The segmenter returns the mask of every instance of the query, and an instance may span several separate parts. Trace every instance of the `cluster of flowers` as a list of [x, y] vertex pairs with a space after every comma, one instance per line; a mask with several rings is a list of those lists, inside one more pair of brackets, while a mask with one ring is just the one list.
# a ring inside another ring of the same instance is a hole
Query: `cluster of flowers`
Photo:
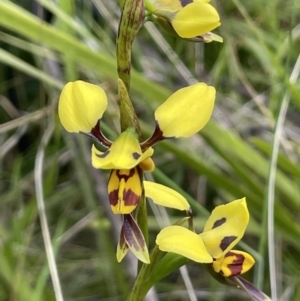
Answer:
[[[143, 172], [152, 172], [156, 166], [151, 158], [154, 152], [153, 147], [156, 143], [165, 139], [185, 137], [190, 137], [202, 129], [209, 120], [213, 110], [215, 99], [215, 89], [203, 83], [198, 83], [181, 89], [174, 93], [161, 105], [155, 110], [154, 117], [156, 126], [151, 137], [141, 143], [135, 128], [131, 126], [121, 133], [115, 141], [110, 141], [101, 130], [101, 119], [107, 107], [107, 95], [101, 87], [81, 81], [69, 82], [63, 89], [59, 101], [58, 111], [60, 120], [64, 128], [69, 132], [86, 134], [92, 137], [104, 147], [103, 152], [92, 144], [91, 153], [91, 161], [94, 168], [107, 170], [111, 170], [108, 182], [108, 196], [112, 212], [123, 216], [123, 223], [117, 250], [117, 260], [121, 261], [130, 249], [140, 261], [146, 263], [150, 262], [147, 246], [143, 234], [134, 218], [135, 211], [142, 197], [150, 198], [156, 204], [188, 212], [190, 207], [186, 199], [176, 191], [159, 184], [143, 180]], [[200, 263], [210, 264], [215, 272], [227, 277], [239, 275], [249, 270], [254, 265], [254, 259], [248, 253], [232, 249], [242, 237], [249, 222], [249, 215], [245, 198], [243, 198], [215, 208], [206, 223], [203, 232], [198, 234], [193, 230], [177, 225], [167, 227], [161, 230], [156, 239], [156, 243], [161, 251], [175, 253]], [[221, 25], [218, 13], [208, 0], [145, 0], [146, 19], [156, 23], [175, 36], [194, 41], [208, 42], [215, 41], [222, 42], [222, 38], [210, 31]]]
[[[215, 89], [204, 83], [200, 83], [180, 89], [169, 97], [164, 103], [157, 108], [154, 114], [156, 126], [152, 136], [144, 142], [140, 143], [134, 128], [129, 128], [120, 134], [118, 138], [113, 142], [106, 138], [101, 129], [101, 119], [107, 107], [107, 98], [103, 89], [98, 86], [81, 81], [67, 83], [62, 92], [59, 101], [59, 115], [61, 123], [67, 131], [87, 134], [108, 149], [103, 152], [99, 150], [93, 145], [91, 151], [91, 161], [94, 168], [111, 170], [108, 185], [108, 194], [111, 208], [114, 213], [123, 215], [123, 224], [117, 251], [117, 258], [120, 262], [129, 248], [141, 262], [149, 263], [149, 254], [143, 235], [133, 216], [134, 211], [138, 204], [144, 189], [145, 196], [151, 199], [157, 204], [181, 210], [189, 211], [190, 207], [186, 199], [177, 192], [165, 186], [147, 181], [142, 180], [142, 171], [153, 171], [154, 163], [151, 158], [154, 152], [152, 146], [159, 141], [171, 138], [188, 137], [196, 133], [203, 128], [210, 118], [213, 110], [215, 98]], [[230, 276], [240, 274], [248, 270], [254, 263], [253, 258], [245, 252], [230, 250], [241, 239], [248, 223], [249, 217], [245, 199], [241, 199], [226, 205], [218, 206], [213, 212], [206, 224], [203, 232], [199, 235], [188, 229], [181, 226], [171, 226], [162, 230], [157, 237], [156, 243], [162, 251], [173, 252], [202, 263], [212, 263], [215, 271], [225, 276]]]

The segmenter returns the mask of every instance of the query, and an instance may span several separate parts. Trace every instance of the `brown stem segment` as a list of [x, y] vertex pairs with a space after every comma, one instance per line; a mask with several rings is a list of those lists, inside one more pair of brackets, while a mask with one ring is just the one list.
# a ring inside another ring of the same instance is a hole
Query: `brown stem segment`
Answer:
[[104, 146], [108, 148], [114, 143], [107, 138], [105, 136], [100, 129], [100, 120], [99, 120], [96, 125], [92, 128], [91, 132], [88, 134], [86, 135], [90, 136], [95, 139]]
[[147, 149], [160, 141], [165, 140], [163, 139], [168, 139], [163, 136], [163, 133], [159, 127], [158, 123], [156, 123], [156, 127], [151, 137], [145, 141], [140, 144], [141, 148], [143, 151]]

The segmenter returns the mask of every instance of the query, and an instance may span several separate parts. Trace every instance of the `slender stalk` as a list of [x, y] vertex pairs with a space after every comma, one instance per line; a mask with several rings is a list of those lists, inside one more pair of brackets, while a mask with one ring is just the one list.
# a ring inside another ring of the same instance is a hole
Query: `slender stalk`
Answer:
[[49, 141], [52, 135], [54, 128], [54, 123], [55, 122], [51, 121], [48, 126], [44, 134], [36, 156], [34, 172], [34, 178], [36, 193], [37, 203], [41, 226], [42, 233], [48, 262], [52, 281], [55, 294], [56, 301], [62, 301], [64, 300], [61, 288], [53, 249], [49, 229], [46, 214], [44, 199], [42, 179], [43, 168], [43, 164], [45, 152], [45, 148]]
[[[272, 146], [271, 160], [270, 165], [268, 182], [267, 197], [268, 211], [267, 209], [268, 233], [268, 245], [269, 269], [271, 289], [271, 296], [273, 301], [278, 300], [277, 291], [276, 274], [277, 276], [276, 267], [275, 244], [274, 221], [274, 215], [275, 193], [275, 183], [277, 163], [280, 143], [280, 139], [282, 135], [283, 128], [286, 115], [289, 104], [290, 94], [288, 90], [284, 96], [280, 109], [278, 117], [275, 128]], [[299, 75], [300, 69], [300, 53], [290, 77], [290, 83], [295, 83]]]
[[142, 301], [151, 287], [151, 286], [147, 280], [152, 271], [161, 255], [161, 251], [159, 250], [157, 246], [156, 245], [150, 256], [150, 264], [143, 264], [139, 272], [135, 282], [132, 290], [127, 300], [128, 301]]
[[123, 2], [121, 19], [120, 20], [117, 41], [117, 66], [119, 78], [123, 81], [128, 91], [130, 90], [130, 84], [131, 62], [131, 54], [132, 44], [136, 35], [140, 28], [143, 24], [145, 16], [144, 7], [143, 1], [139, 0], [126, 0], [121, 2]]

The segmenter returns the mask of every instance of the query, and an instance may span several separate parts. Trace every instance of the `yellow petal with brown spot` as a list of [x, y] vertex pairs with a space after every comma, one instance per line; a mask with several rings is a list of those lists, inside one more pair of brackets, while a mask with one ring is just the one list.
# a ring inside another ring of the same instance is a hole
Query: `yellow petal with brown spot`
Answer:
[[114, 214], [128, 214], [132, 212], [136, 207], [139, 203], [142, 192], [142, 186], [141, 175], [137, 167], [129, 170], [112, 170], [108, 183], [108, 192], [111, 208]]

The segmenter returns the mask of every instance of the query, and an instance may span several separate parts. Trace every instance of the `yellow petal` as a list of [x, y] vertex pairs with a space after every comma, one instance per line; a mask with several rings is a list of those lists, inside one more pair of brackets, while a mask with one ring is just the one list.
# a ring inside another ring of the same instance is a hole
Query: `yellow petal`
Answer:
[[155, 168], [155, 164], [151, 157], [149, 157], [139, 163], [139, 166], [143, 171], [148, 172], [152, 172]]
[[106, 152], [102, 152], [96, 149], [96, 148], [93, 144], [92, 149], [92, 164], [94, 168], [103, 169], [131, 169], [136, 166], [142, 161], [149, 157], [154, 153], [152, 148], [147, 149], [143, 154], [136, 135], [131, 131], [122, 132], [118, 138]]
[[114, 214], [129, 214], [135, 209], [139, 202], [142, 192], [142, 188], [141, 175], [138, 170], [138, 168], [134, 168], [130, 170], [112, 170], [108, 183], [108, 192], [111, 208]]
[[203, 231], [200, 235], [202, 238], [206, 246], [209, 253], [215, 258], [220, 258], [236, 245], [238, 241], [242, 238], [249, 221], [249, 214], [246, 203], [246, 199], [242, 198], [229, 203], [224, 205], [217, 206], [213, 211], [206, 223]]
[[155, 204], [163, 206], [180, 210], [189, 210], [190, 206], [186, 199], [180, 194], [174, 190], [170, 188], [163, 185], [148, 181], [144, 181], [145, 196], [152, 199]]
[[226, 277], [235, 276], [242, 274], [246, 272], [254, 265], [255, 261], [253, 257], [249, 254], [245, 252], [237, 250], [231, 250], [222, 257], [218, 259], [213, 262], [213, 267], [216, 272], [221, 274]]
[[192, 38], [196, 36], [202, 35], [220, 26], [220, 18], [218, 13], [213, 6], [207, 3], [202, 3], [198, 2], [189, 4], [177, 12], [171, 20], [173, 27], [179, 36], [183, 38]]
[[156, 239], [156, 243], [161, 251], [175, 253], [190, 259], [196, 262], [205, 263], [212, 263], [212, 258], [206, 249], [201, 237], [195, 233], [183, 227], [179, 226], [169, 226], [161, 230]]
[[194, 134], [204, 127], [210, 118], [213, 110], [215, 98], [215, 91], [214, 87], [208, 86], [204, 83], [199, 83], [180, 89], [170, 96], [155, 112], [155, 118], [161, 131], [162, 131], [164, 137], [188, 137]]
[[58, 112], [60, 120], [63, 126], [67, 131], [79, 133], [79, 132], [90, 133], [92, 128], [96, 126], [97, 122], [102, 116], [107, 107], [107, 99], [104, 90], [98, 86], [81, 81], [68, 82], [63, 89], [60, 96], [58, 106]]

